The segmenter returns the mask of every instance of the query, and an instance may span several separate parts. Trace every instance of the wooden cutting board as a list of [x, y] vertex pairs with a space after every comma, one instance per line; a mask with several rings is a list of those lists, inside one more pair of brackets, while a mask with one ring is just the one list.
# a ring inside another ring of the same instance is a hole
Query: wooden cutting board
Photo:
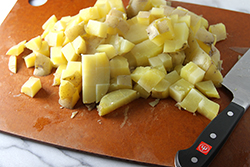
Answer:
[[[10, 47], [25, 39], [28, 40], [42, 33], [42, 24], [54, 13], [59, 19], [63, 16], [73, 15], [77, 14], [80, 9], [94, 5], [94, 0], [50, 0], [45, 4], [39, 7], [35, 7], [30, 5], [27, 0], [18, 0], [16, 4], [0, 27], [0, 67], [1, 71], [0, 80], [0, 130], [12, 134], [58, 146], [107, 156], [157, 165], [174, 166], [174, 156], [178, 150], [187, 148], [191, 146], [198, 136], [210, 121], [204, 117], [198, 114], [195, 116], [185, 111], [179, 110], [175, 107], [175, 102], [169, 98], [161, 101], [156, 107], [150, 107], [149, 102], [154, 99], [139, 99], [123, 107], [104, 117], [99, 117], [96, 110], [89, 111], [79, 102], [74, 110], [62, 109], [58, 103], [58, 87], [51, 87], [53, 76], [40, 77], [43, 87], [36, 96], [32, 98], [20, 93], [21, 86], [33, 74], [33, 69], [26, 69], [22, 56], [26, 55], [30, 52], [26, 49], [23, 54], [18, 58], [18, 74], [12, 74], [8, 69], [8, 58], [5, 54]], [[238, 54], [228, 48], [233, 46], [250, 47], [250, 22], [250, 15], [208, 7], [176, 2], [173, 2], [173, 6], [180, 5], [198, 14], [203, 15], [212, 24], [222, 22], [226, 25], [228, 34], [228, 39], [217, 44], [223, 60], [223, 75], [225, 75], [238, 59]], [[250, 112], [246, 112], [242, 119], [222, 149], [211, 164], [213, 167], [218, 166], [222, 167], [235, 166], [250, 166]], [[232, 98], [232, 96], [225, 88], [219, 88], [221, 99], [215, 101], [221, 105], [221, 111], [227, 106]], [[70, 118], [73, 111], [79, 111], [78, 115], [73, 119]], [[127, 4], [128, 0], [123, 2]]]

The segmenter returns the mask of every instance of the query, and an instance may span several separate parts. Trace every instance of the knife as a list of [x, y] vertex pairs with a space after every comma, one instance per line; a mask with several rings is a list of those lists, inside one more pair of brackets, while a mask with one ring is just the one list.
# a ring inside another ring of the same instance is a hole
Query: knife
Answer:
[[227, 107], [216, 117], [212, 120], [199, 136], [196, 140], [194, 144], [189, 148], [184, 150], [179, 150], [176, 155], [174, 161], [175, 167], [204, 167], [208, 166], [219, 151], [233, 130], [244, 113], [248, 108], [250, 104], [250, 83], [249, 85], [250, 77], [250, 48], [238, 61], [233, 67], [227, 74], [224, 78], [222, 85], [232, 92], [233, 95], [233, 99]]

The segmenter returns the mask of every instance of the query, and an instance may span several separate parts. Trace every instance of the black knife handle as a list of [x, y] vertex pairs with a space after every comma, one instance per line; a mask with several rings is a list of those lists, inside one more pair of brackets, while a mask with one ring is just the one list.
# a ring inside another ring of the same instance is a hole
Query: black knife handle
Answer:
[[233, 102], [231, 102], [219, 115], [212, 120], [199, 136], [193, 145], [189, 148], [185, 150], [182, 150], [178, 151], [175, 157], [175, 166], [178, 167], [206, 167], [210, 164], [213, 159], [225, 142], [244, 113], [245, 109], [242, 107]]

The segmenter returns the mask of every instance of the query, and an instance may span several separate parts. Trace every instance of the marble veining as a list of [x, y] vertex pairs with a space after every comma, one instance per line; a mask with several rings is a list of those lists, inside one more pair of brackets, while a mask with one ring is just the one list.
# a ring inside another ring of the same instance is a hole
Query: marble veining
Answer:
[[[29, 140], [14, 136], [4, 133], [0, 133], [0, 167], [64, 167], [118, 167], [145, 167], [146, 165], [139, 164], [131, 162], [95, 155], [81, 152], [58, 148], [53, 146]], [[242, 0], [238, 1], [234, 0], [183, 0], [183, 2], [187, 2], [210, 6], [216, 7], [248, 13], [250, 13], [250, 0]], [[16, 0], [10, 0], [6, 1], [0, 1], [0, 13], [1, 11], [0, 24], [6, 16], [13, 6]], [[35, 1], [40, 1], [38, 0], [32, 0]]]

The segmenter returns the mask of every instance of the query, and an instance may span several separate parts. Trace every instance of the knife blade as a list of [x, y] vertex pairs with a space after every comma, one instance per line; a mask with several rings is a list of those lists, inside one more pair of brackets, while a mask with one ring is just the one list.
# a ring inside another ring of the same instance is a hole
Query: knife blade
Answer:
[[250, 86], [249, 82], [250, 78], [250, 48], [239, 60], [232, 68], [227, 74], [224, 78], [222, 85], [232, 92], [233, 96], [233, 99], [229, 105], [216, 117], [212, 120], [199, 136], [196, 140], [194, 144], [189, 148], [184, 150], [179, 150], [175, 156], [174, 163], [176, 167], [204, 167], [208, 166], [226, 141], [233, 130], [244, 113], [248, 108], [250, 104]]

